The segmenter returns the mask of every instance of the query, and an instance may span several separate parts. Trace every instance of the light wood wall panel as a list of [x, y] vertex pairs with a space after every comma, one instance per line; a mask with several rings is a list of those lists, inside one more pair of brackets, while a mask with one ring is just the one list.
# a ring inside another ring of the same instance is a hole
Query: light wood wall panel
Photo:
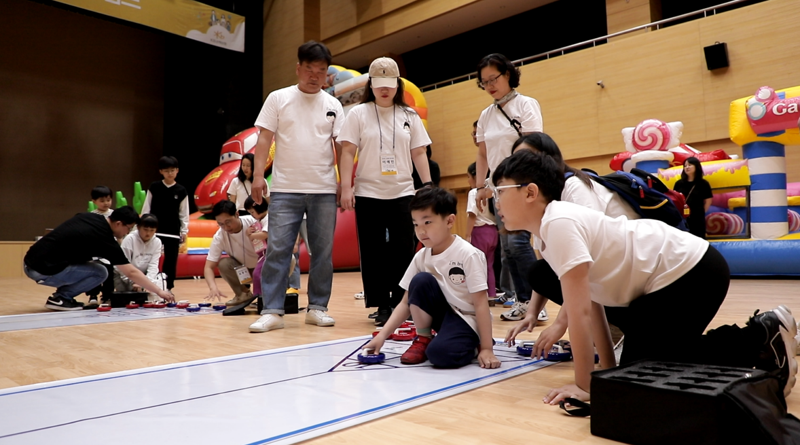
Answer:
[[[609, 34], [611, 34], [645, 24], [651, 23], [652, 19], [650, 0], [606, 0], [606, 7], [607, 29]], [[645, 32], [644, 30], [618, 37], [615, 39], [624, 39]]]
[[[707, 141], [728, 140], [728, 106], [731, 101], [752, 94], [762, 85], [784, 88], [799, 85], [800, 60], [797, 56], [800, 28], [794, 23], [800, 14], [800, 2], [793, 0], [772, 0], [737, 10], [655, 31], [522, 67], [521, 92], [538, 99], [542, 106], [544, 128], [559, 144], [568, 162], [596, 158], [605, 160], [594, 162], [605, 170], [612, 155], [624, 150], [620, 130], [649, 118], [684, 122], [682, 142], [697, 146]], [[449, 185], [448, 176], [460, 176], [476, 154], [468, 133], [469, 125], [492, 100], [470, 80], [424, 93], [431, 111], [429, 128], [434, 148], [433, 158], [442, 166], [443, 185]], [[702, 48], [718, 40], [728, 42], [731, 67], [719, 74], [707, 71]], [[800, 181], [800, 154], [795, 147], [787, 147], [787, 166], [789, 181]], [[602, 79], [606, 87], [601, 89], [595, 83]]]
[[304, 26], [305, 21], [304, 10], [304, 2], [296, 0], [273, 0], [268, 11], [265, 11], [266, 18], [263, 31], [263, 90], [264, 99], [271, 91], [297, 83], [295, 69], [297, 61], [297, 48], [306, 41]]
[[321, 39], [326, 39], [401, 8], [419, 0], [372, 0], [368, 1], [358, 0], [321, 0]]
[[796, 23], [800, 13], [800, 1], [773, 0], [768, 2], [706, 18], [699, 29], [700, 47], [710, 46], [718, 41], [727, 43], [730, 67], [709, 72], [703, 63], [702, 72], [706, 123], [708, 139], [728, 138], [728, 108], [731, 101], [746, 96], [752, 96], [758, 87], [765, 85], [778, 89], [800, 85], [800, 26]]
[[[595, 51], [581, 51], [552, 59], [544, 63], [536, 63], [522, 68], [521, 84], [518, 92], [537, 99], [541, 105], [544, 131], [552, 135], [570, 135], [569, 141], [556, 139], [566, 159], [592, 156], [597, 153], [599, 141], [598, 136], [600, 122], [603, 117], [598, 108], [606, 91], [596, 84], [601, 78], [595, 74], [596, 55]], [[490, 98], [484, 92], [485, 100]]]
[[33, 242], [0, 242], [0, 278], [15, 278], [25, 276], [23, 270], [23, 260], [25, 255]]
[[688, 123], [684, 129], [684, 140], [703, 140], [705, 136], [703, 92], [699, 77], [704, 66], [703, 52], [699, 44], [698, 29], [699, 23], [695, 21], [656, 32], [652, 32], [633, 38], [614, 42], [596, 48], [596, 76], [605, 83], [598, 108], [600, 153], [615, 153], [622, 150], [621, 128], [634, 126], [643, 119], [654, 118], [669, 122], [679, 120]]
[[338, 34], [324, 39], [334, 56], [345, 52], [430, 19], [449, 12], [479, 0], [418, 0], [354, 27], [349, 28]]

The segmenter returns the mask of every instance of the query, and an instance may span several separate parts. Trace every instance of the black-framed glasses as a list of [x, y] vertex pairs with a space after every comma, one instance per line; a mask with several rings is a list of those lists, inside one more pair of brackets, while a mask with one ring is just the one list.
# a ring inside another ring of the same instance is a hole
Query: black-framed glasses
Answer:
[[483, 81], [480, 82], [479, 85], [484, 88], [488, 86], [494, 85], [496, 82], [503, 74], [498, 74], [493, 78]]

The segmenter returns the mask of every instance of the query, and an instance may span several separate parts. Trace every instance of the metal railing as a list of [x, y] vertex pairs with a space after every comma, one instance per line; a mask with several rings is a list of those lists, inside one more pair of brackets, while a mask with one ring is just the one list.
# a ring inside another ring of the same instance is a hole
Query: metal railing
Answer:
[[[717, 10], [744, 2], [749, 0], [733, 0], [714, 6], [688, 13], [621, 31], [601, 37], [577, 43], [521, 59], [511, 62], [516, 66], [524, 66], [525, 64], [541, 60], [546, 60], [557, 56], [564, 55], [567, 51], [590, 46], [595, 47], [599, 43], [606, 43], [609, 39], [641, 30], [659, 30], [661, 26], [687, 18], [697, 16], [702, 14], [704, 18], [710, 15], [716, 15]], [[472, 79], [477, 77], [475, 73], [471, 73], [442, 81], [420, 88], [422, 92], [433, 90], [440, 87], [449, 86], [463, 81]]]

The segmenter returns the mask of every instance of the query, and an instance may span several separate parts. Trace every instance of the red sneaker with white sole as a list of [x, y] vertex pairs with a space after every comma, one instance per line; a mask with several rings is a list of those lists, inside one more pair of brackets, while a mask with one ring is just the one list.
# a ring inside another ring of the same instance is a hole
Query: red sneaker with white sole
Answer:
[[417, 336], [407, 351], [401, 355], [400, 360], [402, 364], [417, 364], [425, 362], [427, 359], [425, 351], [432, 340], [432, 337]]

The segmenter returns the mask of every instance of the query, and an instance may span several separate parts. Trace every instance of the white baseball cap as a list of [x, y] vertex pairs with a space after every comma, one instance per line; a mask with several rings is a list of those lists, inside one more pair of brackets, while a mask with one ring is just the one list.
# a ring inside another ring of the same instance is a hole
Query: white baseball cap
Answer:
[[400, 76], [398, 67], [396, 63], [393, 59], [385, 57], [381, 57], [374, 60], [371, 64], [369, 70], [369, 76], [371, 80], [371, 86], [374, 88], [388, 87], [389, 88], [396, 88], [398, 84], [397, 83]]

